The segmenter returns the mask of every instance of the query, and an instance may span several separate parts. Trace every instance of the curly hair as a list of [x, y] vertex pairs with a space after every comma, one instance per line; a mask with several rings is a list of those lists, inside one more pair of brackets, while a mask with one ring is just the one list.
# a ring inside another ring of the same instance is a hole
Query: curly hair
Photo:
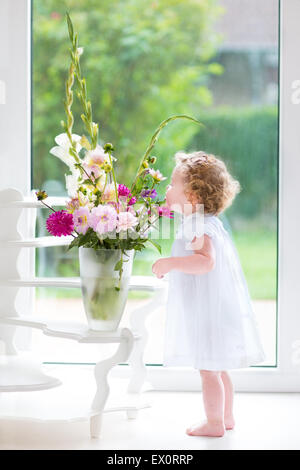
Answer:
[[204, 205], [204, 212], [217, 215], [223, 211], [231, 205], [236, 195], [241, 191], [241, 184], [231, 176], [227, 169], [225, 163], [214, 155], [201, 151], [197, 151], [190, 153], [186, 153], [182, 151], [178, 151], [175, 155], [176, 167], [179, 168], [183, 177], [185, 193], [195, 195], [198, 201]]

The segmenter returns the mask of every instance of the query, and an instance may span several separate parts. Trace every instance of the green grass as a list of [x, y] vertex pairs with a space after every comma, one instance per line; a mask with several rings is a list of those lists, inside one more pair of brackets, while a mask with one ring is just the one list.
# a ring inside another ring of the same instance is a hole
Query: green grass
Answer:
[[[234, 240], [248, 285], [250, 294], [253, 299], [276, 299], [276, 260], [277, 256], [276, 249], [276, 232], [272, 231], [258, 230], [253, 230], [234, 233]], [[152, 275], [151, 271], [152, 263], [160, 256], [156, 253], [147, 249], [147, 253], [137, 256], [135, 261], [133, 273], [137, 275]], [[162, 246], [163, 256], [169, 256], [172, 242], [168, 240], [162, 240]]]
[[234, 233], [234, 241], [238, 251], [251, 296], [254, 299], [276, 299], [276, 276], [277, 254], [277, 236], [275, 231], [260, 231], [254, 230], [252, 231]]
[[[251, 229], [246, 231], [235, 231], [233, 235], [234, 242], [237, 248], [240, 258], [243, 270], [248, 284], [250, 294], [253, 299], [276, 299], [276, 263], [277, 259], [276, 246], [277, 239], [276, 232], [256, 229]], [[149, 248], [140, 253], [136, 253], [133, 270], [133, 275], [139, 275], [152, 276], [152, 265], [154, 261], [160, 257], [155, 248]], [[81, 297], [81, 289], [37, 288], [37, 297], [77, 298]], [[172, 240], [162, 240], [160, 242], [162, 249], [162, 256], [169, 256], [171, 251]], [[139, 292], [130, 292], [129, 298], [137, 299], [140, 298], [145, 298], [150, 294]], [[75, 274], [72, 273], [65, 273], [66, 276], [71, 276]]]

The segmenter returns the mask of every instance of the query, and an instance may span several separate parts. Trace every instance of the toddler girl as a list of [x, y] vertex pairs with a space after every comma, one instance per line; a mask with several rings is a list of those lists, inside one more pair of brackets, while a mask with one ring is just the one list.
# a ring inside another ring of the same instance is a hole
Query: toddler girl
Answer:
[[192, 366], [199, 370], [202, 380], [202, 389], [204, 406], [207, 419], [206, 423], [193, 425], [186, 430], [188, 435], [207, 436], [223, 436], [226, 429], [234, 429], [233, 404], [233, 386], [227, 370], [247, 367], [265, 361], [265, 355], [262, 347], [247, 285], [235, 246], [218, 215], [231, 205], [236, 195], [241, 189], [239, 182], [233, 179], [223, 162], [214, 155], [199, 151], [188, 154], [181, 151], [176, 153], [176, 165], [172, 175], [171, 185], [167, 187], [166, 201], [169, 208], [182, 214], [182, 221], [177, 232], [170, 257], [157, 260], [152, 266], [153, 273], [160, 279], [169, 272], [169, 290], [165, 331], [164, 356], [163, 366]]

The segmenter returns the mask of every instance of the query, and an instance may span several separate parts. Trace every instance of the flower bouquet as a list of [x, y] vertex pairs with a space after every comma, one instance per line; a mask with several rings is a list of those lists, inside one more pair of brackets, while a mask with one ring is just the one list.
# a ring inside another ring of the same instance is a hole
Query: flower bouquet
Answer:
[[[78, 46], [78, 35], [74, 30], [71, 19], [68, 13], [66, 15], [71, 46], [70, 51], [71, 60], [66, 81], [66, 98], [64, 102], [66, 121], [60, 121], [64, 132], [55, 138], [56, 145], [49, 152], [61, 160], [69, 167], [70, 173], [65, 175], [67, 192], [70, 198], [64, 210], [56, 211], [43, 201], [49, 196], [42, 189], [36, 192], [37, 198], [54, 212], [47, 218], [46, 225], [48, 232], [54, 236], [74, 236], [67, 249], [78, 246], [81, 284], [85, 309], [90, 328], [98, 330], [115, 330], [118, 326], [126, 303], [134, 252], [143, 250], [149, 242], [161, 251], [159, 244], [151, 238], [151, 229], [160, 217], [173, 217], [172, 213], [164, 204], [165, 200], [159, 200], [156, 188], [165, 178], [158, 169], [153, 168], [157, 158], [150, 154], [161, 131], [170, 122], [179, 118], [189, 119], [202, 126], [198, 120], [186, 115], [174, 115], [163, 121], [155, 131], [141, 160], [130, 188], [117, 181], [115, 166], [117, 159], [113, 154], [115, 149], [113, 143], [105, 143], [102, 147], [98, 140], [99, 125], [93, 121], [91, 101], [87, 98], [86, 79], [81, 75], [80, 58], [84, 49]], [[73, 86], [75, 82], [77, 86], [76, 95], [80, 101], [83, 111], [81, 115], [87, 134], [79, 135], [73, 133], [74, 118], [71, 110], [73, 101]]]

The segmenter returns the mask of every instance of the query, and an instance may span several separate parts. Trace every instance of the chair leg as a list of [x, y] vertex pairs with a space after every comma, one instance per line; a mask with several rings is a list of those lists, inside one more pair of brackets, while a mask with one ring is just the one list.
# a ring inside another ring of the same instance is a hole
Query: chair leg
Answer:
[[97, 389], [91, 407], [98, 413], [90, 418], [90, 432], [92, 438], [98, 438], [100, 435], [103, 413], [109, 394], [109, 390], [110, 390], [107, 378], [110, 371], [113, 367], [121, 362], [126, 362], [132, 350], [134, 342], [134, 338], [132, 332], [127, 328], [123, 328], [121, 332], [121, 340], [118, 348], [115, 354], [111, 357], [103, 361], [98, 362], [95, 367], [94, 372]]
[[145, 325], [148, 316], [159, 307], [164, 304], [167, 291], [166, 289], [159, 289], [148, 303], [136, 309], [131, 313], [130, 320], [130, 325], [133, 331], [137, 332], [141, 337], [134, 345], [134, 347], [128, 361], [131, 368], [131, 373], [128, 388], [127, 387], [128, 393], [140, 393], [147, 376], [147, 370], [144, 361], [144, 353], [148, 338], [148, 332]]
[[101, 431], [103, 414], [101, 413], [96, 415], [95, 415], [90, 418], [90, 432], [91, 438], [96, 438], [96, 439], [100, 437], [100, 433]]

